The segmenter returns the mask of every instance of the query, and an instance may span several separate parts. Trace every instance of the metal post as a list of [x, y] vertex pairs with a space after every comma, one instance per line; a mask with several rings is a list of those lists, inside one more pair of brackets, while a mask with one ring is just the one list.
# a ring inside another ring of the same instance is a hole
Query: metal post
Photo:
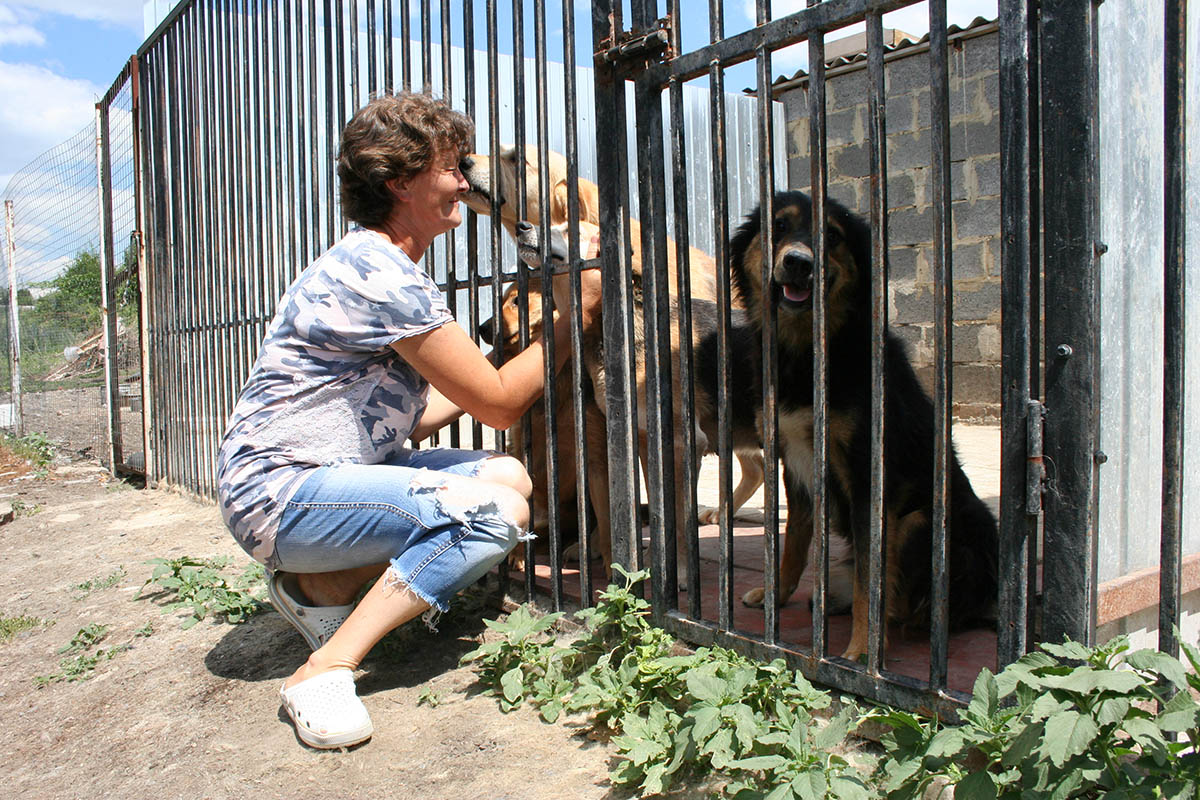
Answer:
[[1186, 291], [1186, 206], [1185, 185], [1186, 153], [1187, 3], [1180, 0], [1168, 0], [1165, 11], [1164, 136], [1164, 229], [1165, 246], [1164, 283], [1164, 357], [1162, 510], [1160, 560], [1159, 649], [1175, 657], [1179, 651], [1176, 629], [1180, 623], [1181, 574], [1183, 511]]
[[115, 476], [119, 450], [119, 412], [116, 400], [117, 386], [116, 366], [117, 356], [116, 316], [112, 290], [113, 271], [112, 264], [113, 252], [111, 226], [111, 184], [108, 166], [108, 118], [106, 105], [98, 102], [95, 107], [96, 119], [96, 148], [99, 236], [101, 244], [100, 250], [101, 292], [100, 304], [103, 317], [102, 338], [105, 363], [105, 398], [107, 430], [106, 441], [109, 472]]
[[19, 319], [17, 295], [16, 249], [14, 235], [15, 226], [13, 204], [13, 200], [5, 200], [6, 235], [9, 284], [10, 357], [12, 368], [12, 424], [14, 432], [18, 437], [23, 435], [23, 424], [20, 359], [21, 353]]
[[1045, 394], [1047, 410], [1044, 453], [1049, 466], [1045, 506], [1045, 547], [1043, 577], [1043, 640], [1060, 642], [1065, 635], [1088, 645], [1094, 641], [1096, 622], [1096, 538], [1099, 349], [1096, 142], [1097, 76], [1096, 7], [1092, 0], [1045, 0], [1042, 5], [1042, 59], [1056, 68], [1042, 73], [1045, 261], [1045, 308], [1056, 310], [1045, 319]]

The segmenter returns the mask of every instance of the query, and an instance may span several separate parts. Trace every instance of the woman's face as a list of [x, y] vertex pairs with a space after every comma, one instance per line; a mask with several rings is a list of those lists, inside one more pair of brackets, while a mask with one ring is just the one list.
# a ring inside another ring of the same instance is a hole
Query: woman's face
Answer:
[[468, 191], [469, 186], [459, 170], [459, 158], [455, 150], [438, 153], [427, 168], [414, 176], [407, 184], [407, 197], [403, 211], [408, 217], [407, 222], [430, 240], [460, 225], [462, 220], [459, 204], [459, 194]]

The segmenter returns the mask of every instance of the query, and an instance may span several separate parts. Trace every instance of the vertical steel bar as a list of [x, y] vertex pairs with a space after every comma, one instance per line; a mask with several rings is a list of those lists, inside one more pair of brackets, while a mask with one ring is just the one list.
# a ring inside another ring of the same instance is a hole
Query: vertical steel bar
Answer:
[[427, 94], [432, 94], [432, 47], [431, 24], [431, 13], [430, 0], [421, 0], [421, 53], [422, 75], [422, 90]]
[[1164, 99], [1164, 304], [1164, 364], [1162, 510], [1160, 560], [1159, 649], [1177, 658], [1179, 653], [1177, 631], [1180, 624], [1181, 572], [1183, 516], [1183, 471], [1185, 379], [1186, 273], [1186, 210], [1185, 175], [1187, 152], [1186, 128], [1187, 44], [1187, 3], [1182, 0], [1165, 0]]
[[[512, 21], [513, 109], [514, 143], [517, 155], [517, 163], [523, 163], [526, 155], [525, 74], [523, 2], [514, 2], [511, 7]], [[530, 341], [529, 316], [528, 271], [519, 267], [516, 276], [518, 291], [519, 343], [522, 350], [528, 347]], [[519, 456], [528, 469], [532, 463], [532, 440], [533, 436], [531, 415], [527, 412], [518, 423], [521, 431], [522, 451]], [[516, 172], [516, 196], [514, 206], [517, 219], [525, 220], [527, 216], [527, 171], [519, 168]], [[525, 589], [528, 597], [534, 597], [534, 575], [536, 567], [536, 553], [532, 541], [525, 542]]]
[[593, 0], [592, 23], [595, 58], [595, 93], [597, 130], [613, 132], [612, 140], [596, 152], [600, 213], [603, 308], [603, 338], [608, 345], [605, 349], [607, 438], [609, 473], [609, 498], [613, 561], [629, 568], [639, 557], [640, 530], [637, 509], [635, 417], [634, 412], [635, 394], [631, 358], [632, 303], [627, 224], [627, 196], [623, 190], [626, 144], [625, 92], [623, 78], [614, 64], [599, 55], [614, 42], [622, 27], [622, 5], [614, 0]]
[[1029, 399], [1034, 396], [1031, 381], [1034, 363], [1030, 338], [1040, 316], [1031, 313], [1032, 238], [1036, 236], [1036, 220], [1031, 207], [1032, 134], [1031, 111], [1031, 28], [1035, 23], [1027, 0], [1001, 0], [999, 33], [1001, 133], [1001, 268], [1002, 272], [1001, 457], [998, 648], [997, 661], [1002, 666], [1018, 659], [1026, 651], [1029, 612], [1028, 569], [1031, 546], [1037, 536], [1037, 516], [1026, 513], [1026, 430]]
[[139, 361], [142, 378], [142, 403], [143, 425], [142, 434], [144, 479], [148, 487], [156, 486], [158, 475], [155, 464], [156, 446], [152, 433], [156, 411], [153, 400], [156, 377], [150, 356], [152, 283], [150, 279], [145, 247], [147, 226], [145, 194], [148, 185], [143, 179], [143, 170], [148, 161], [142, 150], [145, 140], [141, 134], [146, 126], [145, 108], [142, 102], [142, 72], [140, 59], [135, 56], [130, 58], [131, 80], [132, 173], [133, 171], [137, 267], [139, 294]]
[[[440, 16], [441, 28], [442, 80], [442, 99], [449, 104], [453, 103], [451, 11], [450, 0], [442, 0]], [[458, 318], [458, 270], [456, 262], [456, 243], [458, 232], [452, 229], [441, 237], [444, 259], [447, 287], [446, 297], [448, 309], [453, 317]], [[457, 448], [461, 446], [460, 426], [454, 423], [449, 430], [450, 447]]]
[[949, 460], [952, 425], [952, 386], [951, 382], [953, 297], [951, 190], [949, 168], [949, 78], [946, 0], [929, 0], [930, 37], [932, 178], [935, 262], [933, 266], [935, 379], [934, 384], [934, 444], [932, 533], [930, 654], [930, 685], [939, 690], [946, 686], [948, 650], [948, 585], [947, 542], [950, 531]]
[[[814, 391], [813, 406], [813, 519], [815, 546], [814, 570], [812, 656], [818, 660], [824, 659], [827, 647], [826, 591], [828, 574], [829, 497], [827, 479], [828, 452], [827, 447], [827, 387], [828, 383], [827, 352], [828, 345], [826, 279], [827, 270], [826, 205], [828, 168], [826, 145], [826, 104], [824, 31], [814, 33], [809, 40], [809, 104], [813, 250], [814, 254], [813, 325]], [[810, 8], [817, 4], [816, 0], [807, 0]]]
[[[730, 344], [732, 293], [730, 281], [729, 224], [729, 209], [727, 185], [727, 152], [724, 77], [724, 66], [715, 59], [709, 67], [711, 168], [714, 228], [714, 259], [717, 266], [717, 332], [718, 496], [724, 498], [732, 498], [732, 447], [730, 410], [731, 406], [731, 361]], [[733, 623], [734, 561], [733, 556], [733, 509], [726, 503], [719, 507], [719, 535], [717, 593], [719, 630], [731, 630]], [[724, 38], [723, 5], [719, 0], [709, 0], [710, 41], [714, 43]], [[768, 597], [772, 596], [777, 575], [764, 575]], [[773, 440], [772, 420], [764, 420], [764, 442]]]
[[115, 475], [121, 457], [120, 418], [117, 393], [120, 377], [116, 374], [117, 360], [116, 309], [113, 291], [114, 285], [114, 253], [112, 223], [111, 149], [108, 103], [102, 99], [96, 106], [96, 131], [99, 217], [101, 286], [101, 308], [104, 314], [103, 333], [103, 346], [105, 370], [105, 402], [107, 414], [106, 437], [108, 466], [111, 474]]
[[872, 297], [871, 374], [872, 398], [871, 417], [870, 496], [867, 672], [876, 677], [882, 667], [886, 618], [884, 577], [887, 567], [883, 542], [886, 519], [886, 372], [885, 365], [888, 324], [888, 303], [887, 166], [887, 140], [883, 29], [881, 15], [869, 14], [866, 21], [868, 64], [869, 146], [871, 185], [870, 212], [872, 256], [871, 292]]
[[[644, 370], [646, 386], [646, 441], [641, 450], [648, 453], [645, 475], [649, 505], [652, 561], [651, 586], [654, 608], [659, 611], [677, 607], [678, 599], [675, 502], [666, 500], [676, 489], [676, 458], [669, 344], [670, 318], [666, 256], [666, 210], [661, 88], [641, 74], [634, 79], [639, 181], [639, 194], [644, 332]], [[649, 28], [655, 24], [658, 4], [653, 0], [633, 0], [632, 9], [634, 30]]]
[[[774, 197], [775, 187], [771, 68], [771, 51], [763, 44], [757, 48], [756, 57], [758, 93], [759, 148], [760, 162], [766, 166], [759, 173], [761, 263], [763, 271], [762, 286], [769, 286], [771, 268], [774, 262]], [[769, 441], [764, 441], [764, 549], [763, 564], [764, 586], [764, 641], [773, 644], [780, 638], [778, 604], [773, 601], [779, 592], [776, 585], [779, 572], [778, 532], [779, 520], [778, 497], [778, 439], [774, 437]], [[776, 344], [776, 309], [773, 291], [763, 291], [760, 312], [763, 321], [762, 394], [762, 419], [769, 422], [763, 426], [777, 430], [778, 354]], [[756, 22], [761, 25], [769, 21], [771, 16], [767, 0], [756, 0]]]
[[212, 78], [211, 39], [206, 34], [206, 19], [211, 8], [208, 3], [198, 4], [193, 9], [195, 38], [194, 57], [197, 70], [195, 81], [196, 91], [193, 125], [197, 166], [195, 195], [201, 205], [194, 219], [201, 228], [200, 235], [196, 237], [196, 303], [198, 307], [197, 346], [201, 354], [200, 362], [201, 420], [197, 435], [200, 446], [203, 494], [209, 497], [216, 496], [216, 446], [222, 431], [223, 418], [218, 411], [219, 349], [217, 345], [215, 318], [216, 285], [214, 275], [220, 257], [216, 246], [216, 228], [220, 227], [216, 209], [217, 201], [214, 162], [217, 151], [213, 144], [213, 120], [214, 104], [202, 100], [217, 96]]
[[409, 0], [401, 0], [401, 83], [404, 90], [410, 91], [412, 86], [411, 41], [411, 28]]
[[[383, 0], [382, 12], [383, 60], [383, 89], [385, 93], [392, 94], [394, 87], [394, 59], [393, 36], [393, 13], [392, 0]], [[465, 6], [473, 5], [473, 0], [465, 0]]]
[[1099, 368], [1097, 223], [1096, 110], [1096, 6], [1087, 0], [1043, 0], [1041, 12], [1041, 57], [1056, 68], [1042, 73], [1045, 263], [1045, 306], [1056, 311], [1046, 316], [1046, 406], [1054, 412], [1045, 434], [1046, 458], [1054, 465], [1045, 497], [1045, 540], [1042, 638], [1058, 642], [1066, 635], [1087, 645], [1094, 641], [1096, 613], [1096, 505], [1099, 396], [1097, 374]]
[[215, 120], [211, 139], [215, 157], [214, 185], [217, 225], [213, 232], [215, 257], [213, 268], [218, 289], [218, 327], [212, 332], [220, 353], [219, 372], [219, 404], [218, 423], [223, 424], [232, 410], [238, 389], [233, 378], [235, 363], [234, 332], [231, 315], [231, 298], [234, 288], [230, 273], [233, 257], [232, 252], [231, 221], [234, 217], [230, 190], [230, 151], [228, 129], [231, 96], [229, 82], [230, 57], [227, 38], [219, 33], [227, 14], [221, 7], [222, 3], [213, 2], [206, 17], [205, 35], [210, 42], [210, 67], [215, 94], [219, 99], [214, 105]]
[[368, 82], [367, 89], [369, 98], [374, 98], [379, 84], [377, 63], [376, 18], [376, 9], [375, 0], [366, 0], [367, 32], [367, 76]]
[[[700, 562], [697, 509], [697, 486], [699, 465], [693, 455], [696, 451], [695, 403], [693, 342], [691, 273], [686, 138], [682, 82], [674, 77], [668, 83], [672, 165], [674, 228], [676, 259], [668, 268], [676, 270], [678, 330], [673, 332], [680, 344], [678, 352], [679, 372], [678, 390], [683, 393], [678, 402], [680, 411], [678, 435], [683, 443], [682, 473], [676, 477], [683, 483], [676, 487], [676, 496], [683, 492], [683, 518], [675, 520], [685, 533], [685, 552], [676, 556], [685, 560], [685, 572], [687, 576], [688, 612], [693, 619], [701, 619]], [[679, 0], [671, 0], [669, 7], [671, 53], [682, 53], [682, 38], [680, 6]]]
[[22, 403], [20, 323], [17, 296], [17, 264], [15, 238], [15, 220], [14, 205], [12, 199], [6, 199], [4, 203], [6, 232], [6, 254], [9, 283], [9, 297], [10, 357], [12, 368], [12, 418], [14, 431], [18, 437], [24, 435]]
[[[548, 255], [551, 192], [548, 159], [549, 146], [548, 75], [546, 43], [546, 14], [544, 3], [534, 3], [534, 23], [536, 130], [538, 152], [540, 249], [542, 285], [542, 304], [543, 335], [551, 332], [554, 307], [552, 290], [553, 270]], [[552, 607], [556, 611], [563, 609], [563, 582], [561, 553], [562, 523], [558, 499], [560, 488], [560, 466], [558, 439], [556, 360], [556, 349], [564, 345], [553, 336], [544, 335], [544, 393], [543, 397], [548, 499], [547, 508], [550, 544], [549, 559]], [[570, 309], [562, 309], [560, 313], [568, 313]]]
[[336, 187], [335, 159], [332, 155], [336, 152], [338, 137], [337, 133], [340, 128], [340, 105], [336, 101], [338, 90], [336, 85], [339, 73], [335, 68], [334, 55], [334, 37], [335, 23], [332, 18], [333, 0], [324, 0], [323, 15], [325, 68], [324, 73], [325, 117], [325, 182], [324, 201], [325, 233], [322, 249], [331, 245], [335, 239], [335, 223]]
[[[469, 334], [475, 342], [479, 343], [480, 306], [478, 214], [467, 207], [466, 212], [466, 248], [468, 263]], [[475, 119], [477, 86], [476, 85], [474, 0], [464, 0], [463, 6], [464, 68], [464, 110], [468, 117]], [[473, 449], [483, 449], [482, 425], [476, 419], [471, 420], [471, 445]]]
[[[574, 425], [576, 461], [576, 511], [578, 523], [580, 571], [580, 604], [585, 607], [592, 605], [591, 584], [592, 580], [591, 553], [587, 520], [589, 476], [588, 463], [588, 448], [582, 389], [585, 377], [582, 355], [583, 341], [580, 303], [581, 283], [577, 270], [577, 252], [571, 251], [571, 360], [573, 395], [572, 411]], [[575, 10], [573, 0], [562, 0], [565, 134], [567, 167], [568, 240], [580, 242], [579, 221], [580, 217], [578, 161], [579, 157], [575, 35]]]
[[349, 60], [348, 69], [350, 82], [348, 100], [343, 119], [347, 119], [361, 104], [359, 74], [361, 68], [359, 54], [359, 0], [351, 0], [347, 3], [343, 0], [343, 4], [348, 7], [348, 16], [346, 32], [349, 38]]

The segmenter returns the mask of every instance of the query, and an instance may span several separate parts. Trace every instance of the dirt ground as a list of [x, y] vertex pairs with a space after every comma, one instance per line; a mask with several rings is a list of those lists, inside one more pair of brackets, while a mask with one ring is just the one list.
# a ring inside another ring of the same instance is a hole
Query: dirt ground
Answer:
[[[97, 464], [59, 466], [47, 477], [9, 474], [0, 478], [0, 499], [18, 507], [16, 519], [0, 527], [0, 616], [33, 616], [49, 622], [0, 644], [0, 753], [4, 754], [5, 793], [10, 797], [63, 798], [119, 797], [246, 798], [599, 798], [612, 796], [607, 779], [609, 752], [577, 726], [546, 725], [528, 708], [503, 715], [492, 697], [481, 695], [472, 670], [456, 666], [486, 629], [476, 614], [452, 613], [435, 635], [416, 625], [399, 636], [400, 646], [371, 654], [357, 677], [359, 689], [376, 725], [373, 740], [349, 751], [316, 752], [301, 745], [278, 701], [278, 685], [308, 654], [303, 640], [275, 611], [258, 614], [243, 625], [203, 622], [188, 630], [151, 600], [133, 598], [151, 572], [151, 557], [232, 555], [238, 564], [249, 562], [226, 531], [214, 506], [161, 490], [140, 490], [112, 480]], [[58, 672], [61, 648], [83, 627], [95, 623], [112, 626], [101, 648], [129, 643], [132, 648], [99, 665], [90, 679], [37, 687], [34, 678]], [[123, 571], [125, 575], [113, 586], [85, 593], [79, 586]], [[437, 697], [436, 706], [418, 702], [427, 693]], [[149, 623], [154, 630], [147, 637], [135, 634]]]

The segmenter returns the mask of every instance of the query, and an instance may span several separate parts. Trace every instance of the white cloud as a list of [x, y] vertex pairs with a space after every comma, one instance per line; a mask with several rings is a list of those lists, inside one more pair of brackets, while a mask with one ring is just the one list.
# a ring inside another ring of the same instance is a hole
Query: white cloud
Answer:
[[75, 18], [121, 26], [141, 34], [143, 25], [143, 10], [144, 0], [104, 0], [100, 2], [81, 2], [77, 0], [10, 0], [7, 6], [19, 10], [58, 14]]
[[14, 10], [4, 5], [0, 5], [0, 46], [9, 45], [24, 45], [41, 46], [45, 44], [45, 38], [38, 30], [19, 17]]
[[42, 67], [31, 65], [0, 62], [0, 96], [6, 99], [0, 106], [0, 140], [6, 144], [0, 150], [0, 174], [15, 173], [49, 146], [54, 146], [77, 132], [95, 117], [95, 101], [103, 92], [102, 88], [88, 81], [66, 78]]

